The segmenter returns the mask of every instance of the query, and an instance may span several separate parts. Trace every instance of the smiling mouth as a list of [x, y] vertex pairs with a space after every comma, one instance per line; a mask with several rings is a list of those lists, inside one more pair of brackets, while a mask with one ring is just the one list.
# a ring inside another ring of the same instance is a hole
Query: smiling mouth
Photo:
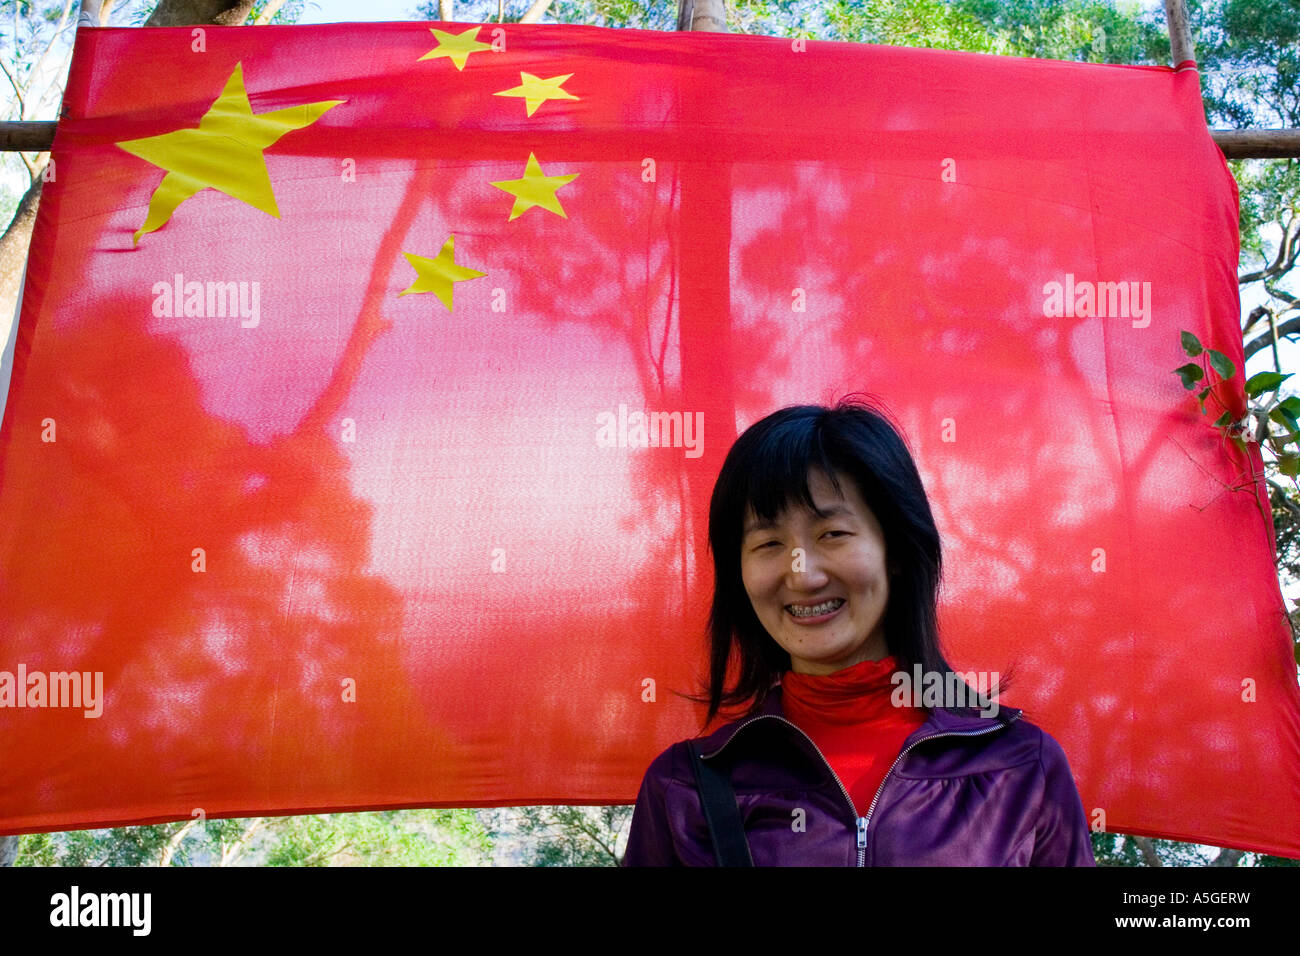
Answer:
[[826, 615], [839, 609], [845, 603], [844, 599], [834, 598], [818, 604], [809, 606], [795, 605], [786, 605], [784, 609], [796, 618], [812, 618]]

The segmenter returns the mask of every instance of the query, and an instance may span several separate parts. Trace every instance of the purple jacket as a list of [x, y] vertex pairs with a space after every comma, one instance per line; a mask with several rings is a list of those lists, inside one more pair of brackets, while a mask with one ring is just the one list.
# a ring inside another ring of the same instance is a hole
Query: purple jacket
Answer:
[[[754, 865], [901, 866], [1095, 866], [1085, 813], [1063, 750], [1050, 735], [1022, 718], [1020, 709], [1001, 707], [995, 717], [967, 717], [933, 708], [924, 724], [908, 737], [863, 817], [859, 817], [846, 791], [810, 738], [782, 716], [780, 686], [772, 688], [758, 714], [726, 725], [704, 739], [703, 757], [727, 772], [735, 789]], [[646, 771], [633, 815], [623, 866], [714, 866], [715, 860], [685, 740], [663, 750]]]

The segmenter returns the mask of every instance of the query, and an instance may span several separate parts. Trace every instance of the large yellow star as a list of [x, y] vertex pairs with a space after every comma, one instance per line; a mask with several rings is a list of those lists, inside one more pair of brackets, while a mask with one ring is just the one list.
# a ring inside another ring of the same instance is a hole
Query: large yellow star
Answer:
[[531, 151], [523, 178], [509, 181], [495, 181], [490, 184], [517, 197], [508, 220], [512, 221], [530, 208], [541, 207], [567, 219], [567, 215], [561, 206], [556, 193], [559, 188], [575, 179], [579, 174], [545, 176], [539, 162]]
[[450, 312], [453, 307], [453, 283], [483, 276], [487, 273], [460, 266], [454, 262], [454, 234], [446, 240], [437, 258], [433, 259], [403, 252], [404, 256], [417, 273], [415, 281], [399, 294], [434, 292]]
[[419, 60], [448, 57], [453, 61], [458, 71], [463, 70], [470, 53], [492, 49], [491, 45], [476, 40], [476, 35], [481, 27], [475, 26], [459, 34], [448, 33], [434, 28], [429, 28], [439, 42], [437, 47], [421, 56]]
[[577, 100], [581, 98], [562, 89], [562, 84], [574, 74], [568, 74], [547, 78], [540, 78], [528, 73], [521, 71], [521, 85], [511, 89], [494, 93], [493, 95], [524, 97], [526, 101], [527, 115], [531, 116], [542, 103], [549, 99], [562, 99]]
[[144, 233], [155, 231], [166, 223], [180, 204], [204, 188], [213, 188], [279, 218], [263, 151], [288, 132], [308, 126], [343, 100], [320, 101], [254, 115], [244, 85], [241, 62], [237, 64], [219, 96], [201, 119], [198, 127], [117, 143], [120, 148], [168, 171], [151, 197], [145, 224], [134, 233], [134, 245]]

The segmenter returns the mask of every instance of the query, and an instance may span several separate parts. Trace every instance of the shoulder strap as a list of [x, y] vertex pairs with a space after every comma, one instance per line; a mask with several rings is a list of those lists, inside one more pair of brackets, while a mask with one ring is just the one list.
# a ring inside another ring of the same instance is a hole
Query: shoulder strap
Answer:
[[723, 866], [754, 866], [752, 860], [735, 794], [727, 776], [703, 760], [698, 748], [698, 741], [692, 740], [688, 744], [701, 801], [718, 865]]

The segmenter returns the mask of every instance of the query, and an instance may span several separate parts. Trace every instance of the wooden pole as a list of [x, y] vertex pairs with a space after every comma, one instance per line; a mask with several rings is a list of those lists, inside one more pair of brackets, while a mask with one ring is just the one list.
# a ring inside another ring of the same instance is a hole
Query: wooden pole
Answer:
[[[1210, 135], [1228, 159], [1300, 157], [1300, 129], [1248, 129], [1244, 130], [1210, 130]], [[25, 121], [21, 122], [0, 122], [0, 151], [40, 152], [50, 150], [53, 141], [56, 121]]]
[[57, 123], [53, 121], [32, 121], [12, 122], [0, 122], [0, 151], [41, 152], [47, 151], [51, 148]]
[[1248, 129], [1244, 130], [1210, 130], [1211, 135], [1227, 159], [1300, 157], [1300, 129]]
[[103, 4], [102, 0], [81, 0], [77, 24], [78, 29], [82, 26], [93, 27], [101, 26], [101, 11]]
[[1191, 36], [1189, 18], [1184, 0], [1164, 0], [1167, 24], [1171, 45], [1171, 54], [1174, 70], [1186, 65], [1195, 66], [1194, 44]]
[[[1300, 158], [1300, 129], [1247, 129], [1243, 130], [1209, 130], [1213, 139], [1228, 159], [1265, 158]], [[55, 122], [0, 122], [0, 151], [36, 152], [49, 150], [53, 142]], [[723, 0], [679, 0], [678, 29], [727, 32]], [[1174, 66], [1195, 65], [1194, 48], [1191, 37], [1189, 20], [1184, 0], [1164, 0]], [[94, 15], [103, 0], [82, 0], [81, 20]]]
[[689, 31], [729, 32], [726, 26], [724, 0], [679, 0], [678, 31]]

